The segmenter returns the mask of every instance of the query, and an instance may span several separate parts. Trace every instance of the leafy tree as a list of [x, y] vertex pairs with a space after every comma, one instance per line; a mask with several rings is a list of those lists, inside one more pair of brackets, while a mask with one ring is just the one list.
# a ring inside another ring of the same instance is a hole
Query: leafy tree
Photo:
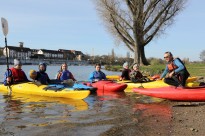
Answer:
[[96, 6], [98, 12], [108, 30], [115, 39], [117, 43], [124, 43], [125, 46], [134, 53], [134, 63], [142, 64], [147, 65], [149, 64], [145, 56], [145, 46], [152, 40], [156, 37], [159, 37], [165, 30], [169, 25], [173, 24], [174, 18], [178, 13], [182, 10], [186, 0], [93, 0]]
[[203, 61], [205, 61], [205, 50], [203, 50], [200, 54], [200, 59]]

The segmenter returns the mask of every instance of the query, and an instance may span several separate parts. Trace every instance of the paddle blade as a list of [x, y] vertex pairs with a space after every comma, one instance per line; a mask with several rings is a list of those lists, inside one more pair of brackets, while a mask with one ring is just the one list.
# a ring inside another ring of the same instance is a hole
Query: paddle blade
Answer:
[[3, 33], [5, 37], [7, 36], [8, 32], [8, 23], [6, 19], [5, 18], [1, 18], [1, 21]]

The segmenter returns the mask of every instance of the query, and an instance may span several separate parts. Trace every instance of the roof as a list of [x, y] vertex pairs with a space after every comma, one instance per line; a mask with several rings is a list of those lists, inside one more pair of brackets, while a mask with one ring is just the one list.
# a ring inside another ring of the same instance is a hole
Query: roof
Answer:
[[[12, 46], [7, 46], [10, 50], [14, 50], [20, 52], [24, 52], [31, 51], [31, 49], [30, 48], [22, 47], [24, 48], [20, 47]], [[5, 48], [5, 47], [4, 46], [4, 48]]]
[[62, 54], [62, 52], [54, 50], [41, 49], [38, 49], [45, 53], [51, 53], [58, 54]]

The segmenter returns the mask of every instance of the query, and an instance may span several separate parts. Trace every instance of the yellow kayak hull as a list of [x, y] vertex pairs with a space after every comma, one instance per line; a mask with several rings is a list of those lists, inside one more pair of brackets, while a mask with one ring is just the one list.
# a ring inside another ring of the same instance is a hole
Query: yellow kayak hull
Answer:
[[[163, 82], [165, 81], [162, 80], [158, 80], [149, 82], [139, 83], [134, 83], [128, 80], [123, 80], [125, 81], [117, 81], [121, 83], [126, 83], [128, 85], [125, 91], [126, 92], [132, 92], [132, 89], [135, 88], [143, 87], [146, 88], [156, 88], [169, 86], [171, 86]], [[199, 83], [197, 82], [192, 82], [196, 80], [196, 79], [194, 76], [193, 78], [189, 78], [186, 83], [186, 86], [189, 87], [195, 87], [199, 86]]]
[[[13, 94], [14, 93], [18, 93], [30, 95], [36, 95], [50, 97], [66, 98], [73, 99], [83, 99], [89, 96], [90, 92], [89, 90], [70, 90], [69, 88], [65, 88], [59, 91], [52, 90], [48, 88], [49, 89], [45, 90], [43, 89], [49, 86], [45, 85], [38, 85], [32, 82], [26, 82], [28, 83], [23, 83], [11, 85], [10, 88]], [[1, 84], [0, 87], [0, 91], [7, 92], [9, 92], [9, 88], [8, 87]]]

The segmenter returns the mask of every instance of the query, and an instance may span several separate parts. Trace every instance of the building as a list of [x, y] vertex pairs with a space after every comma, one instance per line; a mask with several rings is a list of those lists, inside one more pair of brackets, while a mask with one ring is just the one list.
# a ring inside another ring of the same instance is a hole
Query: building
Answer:
[[64, 59], [71, 60], [75, 60], [82, 61], [82, 58], [85, 56], [81, 51], [71, 50], [59, 49], [58, 51], [62, 52], [64, 56]]
[[44, 55], [45, 59], [64, 59], [63, 53], [59, 51], [53, 50], [41, 49], [37, 51], [37, 55], [38, 54]]
[[[8, 47], [7, 51], [8, 53], [8, 57], [12, 59], [14, 58], [25, 59], [31, 59], [29, 58], [36, 59], [56, 59], [73, 60], [82, 61], [82, 59], [85, 55], [80, 51], [70, 50], [61, 49], [57, 50], [37, 49], [32, 49], [24, 47], [23, 42], [19, 42], [19, 46], [6, 46]], [[6, 56], [6, 47], [2, 48], [3, 55]]]
[[[32, 53], [30, 48], [23, 47], [23, 42], [18, 42], [20, 43], [19, 46], [20, 47], [14, 46], [7, 46], [8, 50], [7, 48], [8, 57], [10, 58], [14, 58], [25, 59], [30, 58], [30, 57]], [[3, 55], [6, 56], [6, 47], [4, 47], [3, 50]]]

